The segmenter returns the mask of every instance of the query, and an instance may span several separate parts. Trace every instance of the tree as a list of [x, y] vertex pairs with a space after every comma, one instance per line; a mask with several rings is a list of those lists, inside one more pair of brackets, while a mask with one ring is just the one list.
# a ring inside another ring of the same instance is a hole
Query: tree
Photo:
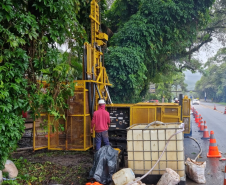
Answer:
[[[155, 95], [156, 93], [156, 98], [161, 102], [162, 97], [164, 96], [166, 101], [170, 102], [174, 93], [172, 93], [172, 90], [176, 90], [186, 91], [187, 83], [186, 85], [184, 81], [185, 79], [185, 75], [182, 73], [175, 72], [168, 75], [164, 75], [164, 74], [157, 77], [155, 83], [156, 81], [156, 90]], [[150, 100], [149, 96], [150, 96], [147, 92], [147, 96]], [[177, 93], [176, 96], [177, 98]]]
[[187, 50], [196, 38], [198, 34], [198, 30], [202, 29], [207, 24], [209, 17], [208, 10], [211, 6], [213, 2], [212, 0], [199, 1], [188, 0], [190, 1], [164, 1], [134, 0], [130, 1], [124, 0], [116, 0], [106, 15], [108, 21], [107, 25], [114, 33], [113, 37], [110, 38], [109, 50], [106, 54], [106, 66], [111, 80], [114, 84], [113, 88], [110, 89], [112, 99], [117, 102], [124, 102], [139, 101], [141, 96], [145, 93], [148, 85], [158, 73], [162, 73], [166, 75], [172, 71], [179, 71], [183, 70], [177, 67], [178, 61], [181, 58], [187, 57], [188, 59], [181, 62], [181, 65], [187, 67], [187, 62], [191, 63], [188, 56], [191, 54], [191, 49]]
[[[59, 111], [68, 107], [64, 101], [73, 93], [74, 87], [72, 81], [80, 75], [82, 66], [82, 46], [86, 38], [86, 34], [85, 30], [78, 20], [78, 15], [83, 6], [87, 5], [87, 0], [59, 0], [55, 1], [47, 0], [35, 0], [31, 1], [17, 0], [5, 0], [0, 2], [0, 89], [0, 171], [5, 161], [8, 157], [9, 153], [15, 149], [18, 141], [21, 137], [24, 130], [24, 120], [21, 115], [23, 111], [32, 110], [34, 118], [42, 112], [51, 113], [56, 119], [60, 117]], [[61, 53], [56, 46], [67, 42], [69, 49], [69, 53]], [[46, 80], [48, 87], [43, 94], [44, 87], [42, 81]]]
[[225, 59], [226, 55], [226, 48], [223, 48], [218, 51], [216, 55], [208, 60], [205, 65], [206, 69], [204, 72], [204, 74], [201, 79], [197, 82], [195, 88], [200, 98], [204, 98], [204, 95], [206, 91], [207, 97], [208, 99], [212, 99], [215, 101], [219, 101], [226, 102], [226, 63]]

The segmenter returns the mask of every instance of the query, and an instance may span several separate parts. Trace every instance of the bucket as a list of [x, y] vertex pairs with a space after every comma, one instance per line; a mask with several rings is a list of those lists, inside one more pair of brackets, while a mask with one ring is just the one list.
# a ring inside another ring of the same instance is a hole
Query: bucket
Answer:
[[134, 180], [135, 178], [135, 174], [133, 172], [131, 168], [125, 168], [117, 172], [112, 176], [112, 180], [114, 181], [115, 185], [125, 185], [130, 182]]

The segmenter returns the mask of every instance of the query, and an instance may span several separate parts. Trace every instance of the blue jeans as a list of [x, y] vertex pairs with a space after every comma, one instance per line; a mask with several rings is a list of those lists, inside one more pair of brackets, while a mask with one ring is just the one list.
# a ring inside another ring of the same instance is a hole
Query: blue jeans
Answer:
[[99, 150], [101, 146], [101, 142], [103, 141], [104, 145], [111, 145], [109, 144], [108, 131], [104, 131], [102, 132], [96, 133], [95, 136], [96, 150], [97, 152]]

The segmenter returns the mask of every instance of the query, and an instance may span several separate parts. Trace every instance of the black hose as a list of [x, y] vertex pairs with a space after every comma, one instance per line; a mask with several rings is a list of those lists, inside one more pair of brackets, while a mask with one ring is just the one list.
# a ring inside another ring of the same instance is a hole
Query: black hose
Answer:
[[200, 152], [195, 159], [195, 162], [200, 155], [201, 155], [202, 151], [202, 149], [200, 145], [196, 139], [192, 137], [187, 137], [193, 140], [198, 144], [200, 151]]

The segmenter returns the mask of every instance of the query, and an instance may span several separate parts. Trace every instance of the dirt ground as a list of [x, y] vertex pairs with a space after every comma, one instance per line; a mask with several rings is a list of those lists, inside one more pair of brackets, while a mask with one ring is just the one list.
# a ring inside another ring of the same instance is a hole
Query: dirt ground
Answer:
[[77, 185], [84, 185], [87, 181], [88, 175], [93, 163], [93, 155], [88, 152], [79, 152], [53, 151], [49, 151], [44, 149], [42, 150], [33, 152], [32, 150], [28, 150], [24, 151], [16, 152], [12, 154], [11, 158], [17, 166], [19, 173], [17, 180], [18, 184], [40, 184], [44, 185], [47, 184], [52, 185], [50, 184]]
[[[85, 185], [89, 176], [89, 172], [93, 164], [93, 154], [89, 151], [85, 152], [67, 151], [52, 151], [45, 149], [39, 150], [34, 152], [33, 149], [29, 150], [24, 150], [15, 152], [11, 155], [9, 159], [13, 161], [17, 168], [19, 173], [17, 179], [13, 181], [7, 180], [3, 182], [3, 185], [7, 184], [8, 185], [54, 185], [58, 184], [65, 185]], [[18, 143], [18, 148], [32, 148], [33, 145], [32, 129], [32, 125], [30, 122], [25, 124], [26, 129], [21, 139]], [[8, 174], [3, 173], [3, 177], [7, 178]]]

